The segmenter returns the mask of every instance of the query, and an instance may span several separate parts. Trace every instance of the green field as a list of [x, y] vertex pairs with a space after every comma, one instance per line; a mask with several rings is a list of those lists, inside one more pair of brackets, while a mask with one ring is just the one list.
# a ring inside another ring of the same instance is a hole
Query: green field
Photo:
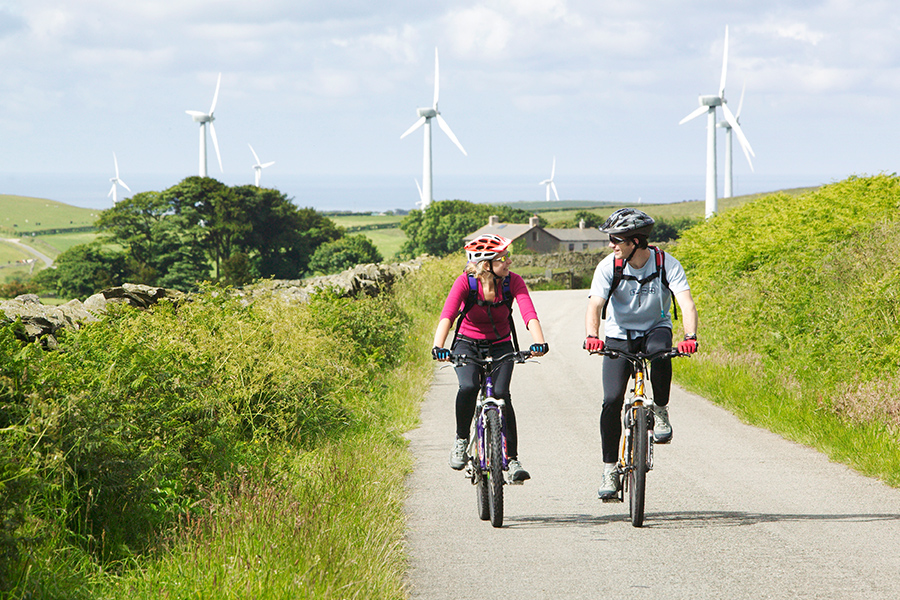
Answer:
[[100, 210], [76, 207], [51, 200], [44, 199], [0, 194], [0, 229], [6, 234], [14, 235], [63, 228], [87, 227], [92, 226], [99, 215]]

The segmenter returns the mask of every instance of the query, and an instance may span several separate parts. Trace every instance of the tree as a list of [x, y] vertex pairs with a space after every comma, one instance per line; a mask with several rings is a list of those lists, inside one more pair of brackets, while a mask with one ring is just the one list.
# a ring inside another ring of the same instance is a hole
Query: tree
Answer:
[[383, 258], [371, 240], [362, 234], [343, 237], [337, 240], [325, 243], [319, 246], [313, 254], [308, 266], [308, 270], [313, 273], [331, 274], [345, 270], [360, 264], [381, 262]]
[[[425, 210], [413, 210], [401, 222], [400, 227], [408, 237], [399, 254], [409, 257], [424, 253], [442, 257], [458, 250], [463, 247], [463, 238], [486, 224], [489, 216], [496, 215], [503, 223], [527, 223], [533, 214], [526, 211], [509, 207], [473, 203], [460, 200], [433, 201]], [[539, 224], [544, 227], [547, 222], [540, 218]]]
[[35, 276], [35, 281], [47, 288], [52, 288], [60, 297], [75, 298], [84, 298], [104, 289], [124, 283], [127, 274], [125, 253], [104, 249], [99, 241], [88, 244], [76, 245], [60, 254], [55, 261], [55, 269], [47, 269]]

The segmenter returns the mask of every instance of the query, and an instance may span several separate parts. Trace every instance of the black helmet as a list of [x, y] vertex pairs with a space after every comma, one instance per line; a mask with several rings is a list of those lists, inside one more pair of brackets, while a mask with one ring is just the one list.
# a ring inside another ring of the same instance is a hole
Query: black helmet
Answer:
[[653, 218], [639, 210], [628, 208], [622, 208], [612, 213], [603, 225], [598, 228], [601, 232], [614, 235], [639, 235], [648, 236], [655, 222]]

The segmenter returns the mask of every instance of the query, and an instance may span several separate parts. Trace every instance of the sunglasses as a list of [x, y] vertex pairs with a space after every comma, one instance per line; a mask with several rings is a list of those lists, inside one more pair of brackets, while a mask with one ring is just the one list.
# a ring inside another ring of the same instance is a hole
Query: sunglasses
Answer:
[[506, 262], [511, 261], [511, 256], [508, 254], [505, 255], [494, 259], [493, 260], [501, 262]]
[[613, 244], [621, 244], [626, 242], [627, 241], [625, 238], [621, 238], [616, 236], [610, 235], [609, 238], [609, 242]]

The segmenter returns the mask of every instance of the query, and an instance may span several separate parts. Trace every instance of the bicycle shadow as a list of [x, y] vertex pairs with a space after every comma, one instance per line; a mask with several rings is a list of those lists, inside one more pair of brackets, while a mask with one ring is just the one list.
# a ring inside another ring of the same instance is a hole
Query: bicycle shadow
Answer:
[[685, 511], [668, 513], [645, 513], [644, 527], [664, 529], [680, 529], [718, 527], [735, 527], [750, 526], [768, 523], [813, 522], [854, 522], [859, 523], [900, 521], [900, 514], [878, 514], [874, 513], [846, 514], [808, 514], [766, 513], [735, 511]]
[[[804, 514], [762, 513], [738, 511], [684, 511], [669, 513], [646, 513], [643, 527], [659, 529], [682, 529], [720, 527], [735, 527], [750, 526], [768, 523], [804, 522], [851, 522], [862, 523], [900, 521], [900, 514]], [[506, 516], [503, 525], [512, 528], [558, 527], [556, 526], [593, 527], [614, 523], [629, 522], [630, 518], [627, 512], [609, 515], [573, 514]]]
[[504, 525], [513, 528], [544, 527], [569, 526], [582, 527], [592, 527], [630, 520], [628, 514], [599, 515], [587, 514], [556, 514], [552, 515], [539, 515], [505, 516]]

